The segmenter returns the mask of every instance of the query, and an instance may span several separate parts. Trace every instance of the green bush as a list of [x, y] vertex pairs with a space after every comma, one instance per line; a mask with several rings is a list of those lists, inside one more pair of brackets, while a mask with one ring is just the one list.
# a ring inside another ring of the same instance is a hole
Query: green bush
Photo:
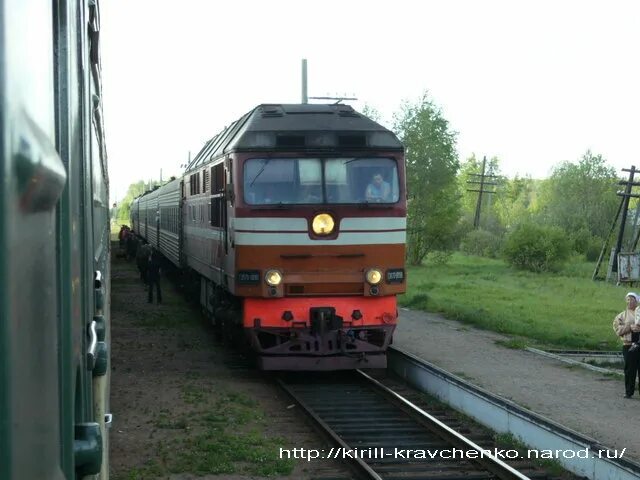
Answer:
[[564, 231], [557, 227], [551, 227], [532, 224], [520, 224], [507, 237], [503, 251], [506, 260], [514, 267], [537, 272], [557, 270], [569, 257], [571, 249], [570, 241]]
[[451, 247], [455, 250], [460, 249], [461, 244], [461, 240], [465, 238], [470, 232], [474, 230], [473, 219], [472, 219], [463, 215], [458, 222], [454, 230], [454, 234], [452, 243]]
[[590, 231], [583, 227], [571, 233], [570, 238], [572, 245], [573, 250], [577, 253], [581, 254], [585, 254], [593, 238]]
[[460, 246], [460, 250], [464, 253], [492, 258], [497, 258], [500, 253], [502, 245], [501, 238], [498, 236], [486, 230], [479, 229], [469, 232], [462, 240]]
[[449, 250], [435, 250], [428, 253], [427, 258], [427, 262], [436, 265], [446, 265], [451, 258], [453, 252]]
[[598, 260], [602, 246], [603, 242], [601, 238], [596, 237], [592, 237], [585, 251], [585, 256], [586, 260], [590, 262], [594, 262]]

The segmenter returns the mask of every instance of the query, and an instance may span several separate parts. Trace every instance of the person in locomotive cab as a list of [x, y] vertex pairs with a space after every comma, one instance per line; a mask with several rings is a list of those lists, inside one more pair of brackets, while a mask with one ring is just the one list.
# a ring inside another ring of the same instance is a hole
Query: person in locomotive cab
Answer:
[[160, 275], [161, 271], [160, 266], [160, 256], [156, 249], [152, 249], [149, 259], [147, 274], [148, 290], [148, 303], [153, 303], [153, 287], [156, 286], [157, 294], [157, 303], [162, 304], [162, 298], [160, 284]]
[[638, 343], [638, 338], [640, 331], [640, 325], [636, 324], [636, 315], [638, 314], [637, 307], [640, 300], [640, 296], [633, 292], [628, 292], [625, 297], [627, 305], [626, 310], [620, 313], [614, 318], [613, 325], [613, 329], [616, 335], [619, 336], [623, 343], [622, 351], [624, 360], [625, 392], [625, 398], [631, 398], [634, 394], [636, 378], [640, 362], [640, 348], [632, 346]]
[[308, 185], [301, 188], [299, 196], [299, 201], [303, 203], [318, 203], [322, 201], [322, 193], [319, 185]]
[[373, 175], [372, 181], [367, 187], [365, 193], [365, 200], [371, 202], [375, 202], [390, 201], [391, 197], [391, 188], [389, 184], [383, 178], [382, 173], [377, 173]]
[[276, 193], [275, 188], [271, 185], [269, 185], [265, 188], [261, 203], [263, 204], [267, 204], [276, 203]]

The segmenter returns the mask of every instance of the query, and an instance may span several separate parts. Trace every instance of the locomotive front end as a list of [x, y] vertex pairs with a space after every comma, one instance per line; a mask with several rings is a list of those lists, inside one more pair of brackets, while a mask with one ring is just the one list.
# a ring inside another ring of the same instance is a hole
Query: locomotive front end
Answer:
[[[313, 106], [300, 106], [296, 131], [263, 131], [252, 137], [255, 151], [239, 153], [237, 157], [237, 188], [235, 218], [230, 219], [229, 234], [235, 249], [234, 295], [243, 298], [242, 321], [245, 332], [257, 354], [259, 367], [266, 370], [329, 370], [386, 367], [386, 350], [391, 341], [398, 317], [396, 295], [405, 291], [405, 268], [406, 211], [403, 148], [392, 133], [342, 104], [331, 110], [332, 119], [327, 113], [312, 115]], [[319, 115], [324, 124], [311, 132], [306, 124], [318, 127]]]

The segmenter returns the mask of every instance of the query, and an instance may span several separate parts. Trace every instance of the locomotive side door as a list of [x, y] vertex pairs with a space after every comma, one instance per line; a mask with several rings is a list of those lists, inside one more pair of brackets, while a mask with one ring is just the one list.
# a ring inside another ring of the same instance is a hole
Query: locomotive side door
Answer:
[[211, 167], [211, 193], [210, 198], [211, 220], [211, 227], [215, 233], [213, 246], [213, 258], [214, 268], [212, 273], [214, 282], [220, 286], [224, 281], [224, 272], [226, 269], [225, 254], [226, 256], [226, 212], [224, 207], [225, 199], [224, 190], [225, 186], [224, 173], [224, 164], [220, 162]]
[[[231, 162], [230, 157], [226, 156], [224, 163], [224, 184], [222, 200], [222, 226], [224, 234], [223, 241], [224, 239], [224, 252], [225, 258], [229, 253], [229, 247], [230, 237], [228, 229], [228, 216], [229, 185], [231, 185], [230, 177], [231, 175]], [[225, 263], [226, 265], [226, 258]]]

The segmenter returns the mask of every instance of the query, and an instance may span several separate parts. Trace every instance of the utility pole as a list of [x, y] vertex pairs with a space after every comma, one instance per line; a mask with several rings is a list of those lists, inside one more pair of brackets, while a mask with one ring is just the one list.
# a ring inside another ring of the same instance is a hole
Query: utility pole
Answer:
[[478, 229], [480, 225], [482, 198], [483, 194], [493, 194], [497, 192], [494, 190], [486, 190], [484, 186], [497, 186], [499, 183], [486, 181], [487, 178], [493, 180], [497, 179], [497, 175], [486, 174], [486, 157], [484, 155], [482, 165], [482, 174], [469, 174], [474, 177], [479, 177], [479, 182], [477, 179], [471, 180], [467, 180], [467, 184], [475, 184], [479, 185], [479, 189], [467, 189], [467, 191], [474, 192], [478, 192], [478, 196], [474, 220], [474, 229]]
[[[623, 191], [618, 191], [617, 195], [622, 197], [619, 207], [608, 234], [605, 240], [598, 259], [592, 278], [594, 280], [597, 278], [601, 264], [618, 220], [620, 218], [617, 240], [611, 252], [606, 278], [607, 280], [611, 279], [613, 273], [618, 273], [618, 256], [622, 250], [622, 247], [626, 225], [630, 198], [640, 198], [640, 195], [632, 193], [633, 186], [640, 186], [640, 182], [634, 182], [635, 173], [640, 173], [633, 164], [630, 169], [621, 169], [625, 172], [629, 172], [629, 177], [627, 181], [623, 180], [617, 183], [626, 187]], [[634, 250], [638, 240], [636, 235], [631, 245]]]
[[[618, 195], [623, 196], [623, 202], [621, 222], [616, 245], [615, 255], [617, 256], [621, 251], [627, 217], [629, 201], [632, 196], [638, 198], [638, 195], [632, 195], [632, 188], [634, 184], [634, 175], [637, 171], [634, 165], [629, 169], [623, 169], [623, 171], [629, 172], [629, 180], [626, 182], [619, 182], [623, 185], [626, 184], [625, 192], [618, 192]], [[614, 271], [617, 271], [617, 265], [614, 265]]]

